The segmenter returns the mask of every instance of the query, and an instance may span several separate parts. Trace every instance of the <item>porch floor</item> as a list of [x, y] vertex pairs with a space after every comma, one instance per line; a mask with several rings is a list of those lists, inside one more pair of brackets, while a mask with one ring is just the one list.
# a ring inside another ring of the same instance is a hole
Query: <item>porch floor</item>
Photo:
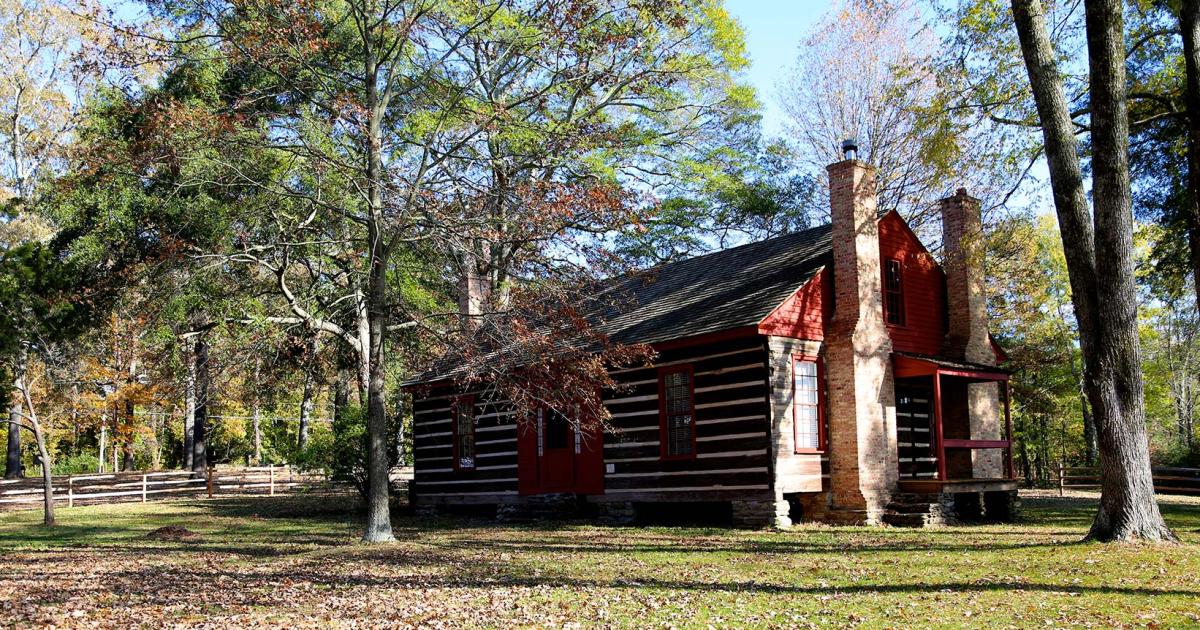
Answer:
[[1009, 491], [1018, 489], [1018, 481], [1011, 479], [996, 478], [992, 479], [958, 479], [938, 480], [934, 479], [908, 480], [899, 480], [898, 485], [899, 490], [903, 492], [924, 494], [989, 492], [998, 491]]

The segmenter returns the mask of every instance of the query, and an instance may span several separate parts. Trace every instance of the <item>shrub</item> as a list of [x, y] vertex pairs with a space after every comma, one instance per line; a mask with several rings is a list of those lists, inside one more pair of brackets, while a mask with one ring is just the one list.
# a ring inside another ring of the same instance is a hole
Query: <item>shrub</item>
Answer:
[[[365, 498], [367, 491], [367, 411], [359, 406], [349, 406], [339, 412], [334, 420], [331, 432], [315, 432], [311, 434], [307, 447], [294, 455], [294, 463], [300, 470], [322, 472], [335, 481], [350, 482]], [[389, 419], [388, 435], [389, 471], [397, 466], [394, 419]]]
[[75, 455], [63, 456], [54, 459], [52, 469], [52, 475], [69, 475], [89, 473], [94, 473], [98, 470], [99, 462], [97, 455], [87, 453], [80, 453]]

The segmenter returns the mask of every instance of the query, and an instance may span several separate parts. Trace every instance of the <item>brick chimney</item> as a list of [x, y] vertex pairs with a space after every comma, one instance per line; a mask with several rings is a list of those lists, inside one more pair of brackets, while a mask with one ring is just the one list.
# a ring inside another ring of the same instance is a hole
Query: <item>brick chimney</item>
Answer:
[[488, 280], [486, 276], [479, 273], [475, 255], [470, 252], [464, 252], [461, 257], [461, 267], [458, 285], [458, 295], [459, 311], [464, 329], [472, 329], [477, 326], [488, 291]]
[[890, 362], [891, 344], [883, 316], [875, 168], [852, 158], [829, 166], [835, 308], [825, 348], [829, 409], [829, 448], [831, 479], [830, 518], [844, 522], [879, 524], [898, 478], [894, 393]]
[[959, 188], [955, 195], [940, 201], [942, 219], [948, 314], [948, 329], [945, 344], [945, 355], [979, 364], [995, 365], [995, 357], [989, 340], [983, 265], [984, 245], [979, 200], [969, 196], [965, 189]]
[[[996, 358], [990, 342], [983, 267], [985, 247], [979, 200], [969, 196], [965, 189], [959, 188], [955, 195], [941, 200], [948, 318], [948, 329], [943, 351], [946, 356], [982, 365], [996, 365]], [[995, 383], [973, 383], [966, 387], [971, 439], [996, 440], [1003, 438], [999, 386]], [[1003, 463], [999, 450], [975, 450], [970, 452], [972, 475], [977, 478], [997, 478], [1003, 476]]]

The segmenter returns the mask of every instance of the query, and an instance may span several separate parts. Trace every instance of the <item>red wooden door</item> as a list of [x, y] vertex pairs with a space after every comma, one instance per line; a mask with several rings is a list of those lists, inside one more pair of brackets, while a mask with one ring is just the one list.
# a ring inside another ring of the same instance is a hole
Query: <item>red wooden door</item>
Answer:
[[530, 422], [519, 428], [518, 439], [518, 488], [521, 495], [560, 492], [572, 492], [582, 494], [603, 494], [603, 435], [599, 429], [582, 434], [570, 420], [557, 413], [541, 410]]
[[575, 463], [576, 431], [569, 420], [557, 411], [543, 412], [541, 437], [542, 445], [539, 459], [540, 485], [541, 492], [569, 492], [574, 489], [575, 475]]

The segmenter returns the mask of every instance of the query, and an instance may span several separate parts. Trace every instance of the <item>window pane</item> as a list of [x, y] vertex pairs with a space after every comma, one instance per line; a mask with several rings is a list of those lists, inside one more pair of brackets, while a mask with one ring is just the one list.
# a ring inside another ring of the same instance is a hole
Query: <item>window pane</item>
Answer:
[[664, 382], [666, 401], [666, 407], [669, 414], [691, 411], [690, 388], [690, 374], [683, 372], [673, 372], [665, 375]]
[[693, 420], [691, 415], [678, 415], [668, 417], [668, 455], [687, 455], [692, 453], [692, 434]]
[[694, 425], [691, 374], [685, 371], [676, 371], [663, 374], [663, 399], [667, 417], [666, 452], [668, 456], [692, 455]]
[[568, 437], [570, 426], [569, 420], [563, 414], [552, 410], [547, 414], [546, 419], [545, 448], [550, 449], [561, 449], [568, 447]]
[[883, 274], [884, 296], [884, 306], [887, 322], [896, 325], [905, 325], [905, 316], [903, 294], [903, 273], [900, 261], [892, 259], [885, 261]]
[[458, 467], [463, 468], [474, 468], [475, 452], [474, 417], [473, 403], [468, 399], [461, 402], [457, 407], [456, 422], [456, 439], [458, 451]]
[[796, 361], [794, 365], [794, 397], [793, 401], [796, 443], [796, 447], [802, 449], [820, 449], [819, 431], [820, 413], [820, 384], [817, 374], [817, 365], [815, 361]]

